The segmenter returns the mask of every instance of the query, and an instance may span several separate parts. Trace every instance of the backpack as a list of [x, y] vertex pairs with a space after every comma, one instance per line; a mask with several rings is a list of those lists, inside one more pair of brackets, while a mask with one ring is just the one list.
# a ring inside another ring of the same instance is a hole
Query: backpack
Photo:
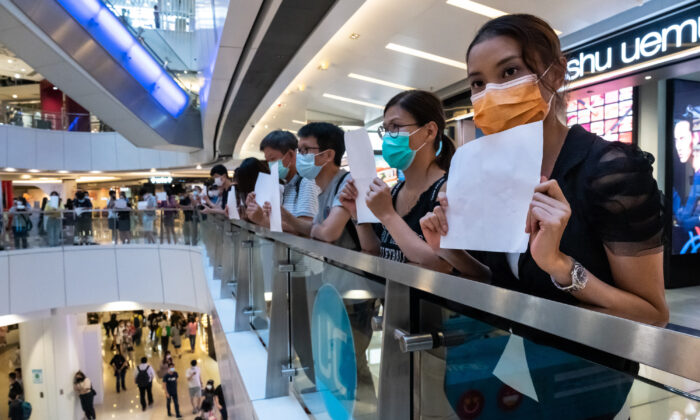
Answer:
[[26, 420], [30, 418], [32, 411], [32, 407], [30, 403], [26, 401], [22, 401], [21, 405], [23, 414], [23, 419]]
[[150, 377], [148, 373], [148, 367], [145, 368], [145, 370], [142, 370], [138, 367], [137, 366], [138, 373], [135, 381], [138, 387], [139, 387], [143, 388], [148, 386], [150, 382]]

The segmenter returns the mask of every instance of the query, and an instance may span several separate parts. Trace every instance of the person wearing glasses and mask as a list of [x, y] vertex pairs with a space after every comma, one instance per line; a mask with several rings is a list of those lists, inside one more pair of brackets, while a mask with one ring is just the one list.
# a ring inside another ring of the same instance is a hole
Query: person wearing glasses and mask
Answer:
[[[660, 194], [652, 173], [652, 158], [635, 146], [606, 141], [577, 125], [567, 128], [556, 115], [566, 105], [561, 90], [565, 82], [567, 60], [561, 51], [558, 37], [548, 24], [536, 16], [517, 14], [503, 16], [488, 22], [480, 29], [467, 51], [468, 80], [471, 86], [475, 125], [486, 134], [493, 134], [523, 124], [543, 120], [543, 155], [540, 184], [534, 189], [526, 224], [531, 239], [526, 253], [510, 255], [490, 252], [471, 253], [490, 268], [494, 284], [538, 296], [567, 303], [580, 304], [611, 314], [651, 324], [663, 325], [670, 319], [664, 292], [662, 235], [663, 229]], [[439, 236], [448, 230], [443, 207], [448, 205], [446, 198], [441, 197], [439, 206], [422, 221], [423, 232], [430, 242], [439, 247]]]
[[347, 171], [340, 169], [342, 156], [345, 152], [344, 133], [338, 126], [323, 122], [314, 122], [304, 126], [298, 131], [299, 147], [296, 160], [296, 169], [302, 177], [314, 181], [321, 191], [318, 197], [318, 212], [312, 221], [296, 217], [288, 211], [282, 208], [282, 221], [290, 227], [293, 232], [350, 249], [359, 249], [360, 245], [355, 228], [350, 221], [351, 215], [342, 205], [339, 198], [341, 192], [350, 178]]
[[382, 139], [382, 155], [389, 166], [404, 172], [405, 180], [398, 183], [391, 189], [379, 178], [374, 179], [366, 196], [358, 197], [358, 190], [354, 180], [350, 180], [340, 194], [340, 201], [353, 218], [357, 219], [356, 200], [365, 200], [368, 207], [379, 220], [378, 224], [358, 224], [357, 230], [362, 250], [392, 261], [417, 263], [444, 272], [449, 271], [453, 268], [474, 278], [488, 278], [488, 269], [463, 251], [435, 250], [424, 241], [420, 226], [420, 219], [437, 205], [438, 192], [444, 191], [450, 163], [455, 150], [453, 142], [444, 132], [446, 123], [441, 102], [435, 95], [426, 91], [412, 90], [397, 94], [385, 105], [383, 125], [378, 129]]

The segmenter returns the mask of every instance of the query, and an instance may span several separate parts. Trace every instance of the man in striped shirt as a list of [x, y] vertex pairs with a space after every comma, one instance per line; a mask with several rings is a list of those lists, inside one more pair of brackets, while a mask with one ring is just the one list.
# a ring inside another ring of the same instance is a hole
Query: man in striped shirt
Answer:
[[[269, 164], [278, 162], [278, 175], [283, 184], [282, 211], [290, 213], [294, 217], [311, 222], [318, 212], [318, 197], [320, 190], [316, 183], [311, 180], [303, 178], [296, 171], [296, 157], [298, 142], [294, 134], [283, 130], [275, 130], [265, 136], [260, 145], [260, 150], [264, 153], [265, 159]], [[257, 224], [269, 227], [269, 218], [255, 200], [255, 193], [251, 192], [248, 196], [246, 202], [246, 210], [249, 220]], [[289, 224], [283, 223], [283, 231], [297, 233]]]

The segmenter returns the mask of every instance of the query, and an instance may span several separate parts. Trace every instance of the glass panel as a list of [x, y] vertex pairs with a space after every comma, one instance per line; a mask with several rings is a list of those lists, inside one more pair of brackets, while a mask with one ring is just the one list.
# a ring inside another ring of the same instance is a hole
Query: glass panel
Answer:
[[272, 298], [272, 289], [273, 279], [277, 271], [277, 265], [274, 264], [275, 258], [275, 242], [258, 237], [255, 237], [252, 251], [251, 279], [250, 292], [251, 310], [250, 321], [251, 327], [259, 336], [266, 347], [269, 343], [269, 328], [270, 306]]
[[[634, 378], [640, 366], [625, 360], [606, 358], [605, 366], [543, 344], [548, 338], [539, 337], [533, 341], [492, 326], [426, 301], [420, 301], [420, 332], [443, 332], [447, 345], [433, 350], [421, 352], [416, 360], [418, 372], [419, 405], [416, 409], [420, 419], [560, 419], [663, 419], [674, 418], [674, 411], [680, 415], [679, 419], [695, 419], [698, 404], [691, 400]], [[528, 331], [527, 336], [533, 338], [533, 333]]]
[[291, 309], [291, 328], [294, 364], [299, 370], [293, 381], [294, 388], [310, 412], [318, 418], [347, 419], [376, 419], [379, 364], [381, 357], [381, 331], [372, 331], [372, 318], [381, 314], [385, 285], [291, 250], [291, 261], [298, 267], [303, 267], [303, 273], [292, 274], [290, 295]]

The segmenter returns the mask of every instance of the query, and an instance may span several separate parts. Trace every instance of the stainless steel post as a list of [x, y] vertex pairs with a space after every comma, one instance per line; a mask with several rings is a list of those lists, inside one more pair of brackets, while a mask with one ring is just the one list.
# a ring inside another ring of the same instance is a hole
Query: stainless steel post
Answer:
[[283, 367], [289, 367], [291, 360], [290, 335], [289, 292], [289, 272], [280, 269], [289, 263], [289, 249], [281, 243], [275, 243], [275, 257], [273, 262], [276, 269], [273, 277], [269, 332], [266, 387], [266, 398], [273, 398], [288, 395], [290, 378], [283, 373]]
[[246, 312], [250, 303], [250, 295], [249, 297], [251, 271], [250, 267], [251, 259], [251, 254], [253, 245], [252, 234], [248, 232], [242, 232], [240, 238], [241, 238], [236, 270], [237, 274], [236, 306], [235, 327], [234, 329], [236, 332], [249, 330], [249, 323], [250, 317]]

